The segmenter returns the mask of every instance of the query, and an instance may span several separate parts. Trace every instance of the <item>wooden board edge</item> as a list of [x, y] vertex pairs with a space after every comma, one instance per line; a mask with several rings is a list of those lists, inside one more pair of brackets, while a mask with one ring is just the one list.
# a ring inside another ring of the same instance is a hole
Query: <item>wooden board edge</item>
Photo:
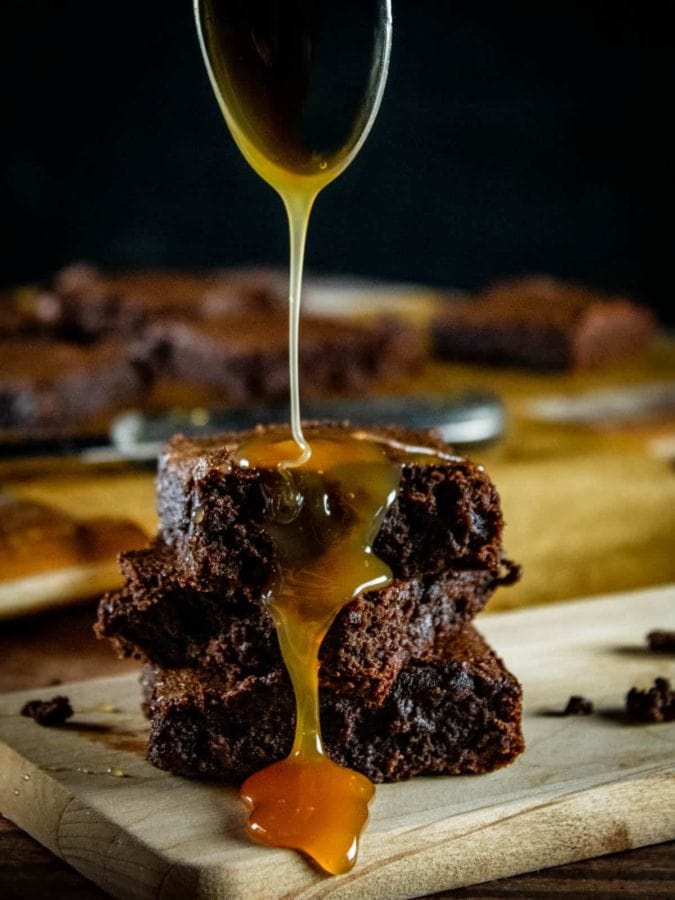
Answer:
[[[363, 865], [341, 880], [327, 879], [292, 892], [298, 900], [332, 897], [341, 900], [361, 900], [365, 891], [370, 899], [402, 900], [441, 890], [447, 890], [675, 839], [675, 767], [659, 766], [652, 770], [557, 797], [552, 790], [533, 807], [525, 799], [494, 807], [486, 822], [484, 810], [477, 810], [461, 833], [455, 833], [451, 818], [431, 827], [423, 849], [407, 850], [405, 831], [390, 842], [395, 852], [390, 859]], [[189, 864], [172, 860], [83, 803], [45, 771], [29, 763], [5, 744], [0, 742], [0, 804], [3, 814], [112, 896], [137, 900], [170, 900], [187, 896], [223, 900], [283, 898], [287, 891], [271, 894], [269, 882], [256, 886], [243, 866], [232, 866], [224, 882], [222, 864]], [[20, 789], [9, 783], [10, 768], [23, 773]], [[655, 795], [662, 809], [673, 809], [673, 815], [655, 816]], [[40, 808], [40, 819], [30, 816], [30, 809]]]
[[[131, 835], [104, 815], [83, 803], [46, 770], [27, 761], [4, 742], [0, 740], [0, 810], [4, 816], [85, 877], [114, 897], [152, 900], [162, 895], [162, 886], [170, 872], [172, 884], [181, 884], [182, 896], [197, 896], [196, 889], [201, 874], [198, 868], [178, 865], [162, 857], [158, 851]], [[73, 841], [73, 823], [82, 839]], [[17, 782], [17, 772], [21, 773]]]
[[[73, 795], [59, 782], [37, 765], [27, 760], [3, 741], [0, 741], [0, 811], [5, 817], [30, 834], [57, 856], [61, 856], [58, 837], [59, 827], [66, 809], [73, 800]], [[33, 808], [40, 808], [40, 820], [30, 815]], [[20, 773], [17, 780], [16, 773]]]
[[[322, 897], [337, 900], [406, 900], [423, 894], [452, 889], [661, 842], [675, 838], [675, 820], [660, 824], [654, 820], [653, 792], [667, 790], [675, 809], [675, 772], [655, 770], [559, 797], [551, 796], [535, 806], [528, 807], [525, 801], [516, 801], [494, 808], [495, 817], [485, 823], [485, 810], [478, 810], [472, 817], [474, 824], [460, 834], [452, 831], [452, 820], [440, 826], [437, 838], [429, 837], [423, 850], [395, 852], [391, 859], [366, 865], [339, 879], [325, 877], [307, 886], [291, 882], [275, 893], [271, 893], [272, 864], [265, 868], [264, 877], [252, 878], [248, 866], [236, 865], [229, 870], [227, 884], [223, 880], [223, 866], [213, 863], [192, 874], [184, 865], [168, 871], [158, 895], [163, 900], [182, 900], [189, 884], [191, 893], [201, 900], [290, 900], [317, 900]], [[596, 818], [598, 803], [602, 812], [617, 807], [608, 827], [598, 829]], [[527, 844], [527, 864], [518, 848]], [[404, 832], [392, 843], [405, 844], [406, 836]], [[535, 859], [531, 859], [533, 841], [537, 846]], [[551, 833], [558, 835], [558, 842], [552, 846]], [[620, 811], [630, 809], [630, 822]], [[479, 875], [475, 872], [477, 856], [480, 861]], [[122, 896], [139, 898], [145, 895], [130, 894]], [[633, 814], [634, 808], [639, 810], [638, 821]]]
[[[328, 897], [343, 900], [361, 900], [365, 896], [372, 900], [409, 900], [420, 895], [459, 888], [675, 839], [675, 769], [659, 767], [653, 771], [556, 797], [552, 795], [531, 807], [519, 801], [505, 806], [495, 818], [459, 834], [445, 833], [420, 850], [399, 852], [388, 861], [354, 869], [342, 886], [323, 883], [293, 894], [293, 900], [315, 900]], [[661, 809], [670, 808], [674, 812], [660, 820], [655, 814], [654, 797], [658, 794]], [[246, 892], [247, 900], [266, 900], [265, 895]], [[375, 873], [382, 888], [363, 882]], [[198, 896], [212, 899], [216, 894], [208, 892]], [[598, 812], [606, 818], [606, 824], [600, 824]]]

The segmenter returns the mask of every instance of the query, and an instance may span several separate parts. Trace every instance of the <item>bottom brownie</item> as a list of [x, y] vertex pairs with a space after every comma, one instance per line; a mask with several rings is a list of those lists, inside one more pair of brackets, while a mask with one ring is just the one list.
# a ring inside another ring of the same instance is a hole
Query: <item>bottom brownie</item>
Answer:
[[[520, 685], [471, 625], [457, 634], [444, 637], [424, 660], [411, 661], [401, 672], [380, 707], [369, 707], [357, 695], [325, 689], [321, 693], [322, 728], [326, 747], [333, 760], [360, 771], [375, 782], [394, 782], [423, 774], [480, 774], [509, 764], [523, 750]], [[144, 675], [145, 706], [152, 723], [148, 759], [153, 765], [177, 774], [237, 782], [264, 766], [284, 757], [290, 751], [295, 717], [292, 691], [285, 671], [278, 666], [265, 675], [255, 675], [239, 681], [224, 669], [221, 676], [195, 669], [169, 670], [146, 667]]]

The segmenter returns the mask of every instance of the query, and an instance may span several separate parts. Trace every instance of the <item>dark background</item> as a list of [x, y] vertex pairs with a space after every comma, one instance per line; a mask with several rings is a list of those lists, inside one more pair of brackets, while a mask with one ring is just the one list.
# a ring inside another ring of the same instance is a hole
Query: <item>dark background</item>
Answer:
[[[362, 153], [349, 170], [319, 198], [310, 233], [308, 264], [314, 270], [338, 271], [470, 288], [509, 272], [545, 271], [631, 292], [661, 309], [663, 319], [673, 321], [671, 268], [675, 252], [672, 121], [675, 92], [675, 2], [649, 0], [538, 2], [498, 0], [394, 0], [394, 48], [391, 74], [380, 117]], [[84, 258], [115, 267], [139, 265], [201, 266], [261, 262], [286, 263], [286, 228], [279, 199], [244, 163], [226, 131], [203, 68], [188, 0], [3, 0], [0, 57], [2, 80], [1, 190], [5, 235], [0, 241], [0, 278], [5, 284], [42, 278], [65, 262]], [[338, 0], [345, 9], [360, 0]]]

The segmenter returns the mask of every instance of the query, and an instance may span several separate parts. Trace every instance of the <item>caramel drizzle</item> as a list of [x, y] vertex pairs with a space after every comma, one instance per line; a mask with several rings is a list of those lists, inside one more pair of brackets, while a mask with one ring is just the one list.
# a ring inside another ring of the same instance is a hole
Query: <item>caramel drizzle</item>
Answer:
[[[364, 776], [335, 764], [326, 754], [321, 733], [319, 705], [319, 648], [326, 633], [340, 609], [363, 592], [385, 586], [391, 579], [390, 568], [372, 553], [372, 544], [391, 504], [397, 495], [401, 466], [389, 460], [382, 445], [352, 435], [312, 439], [310, 462], [293, 470], [279, 468], [274, 519], [268, 526], [280, 551], [281, 569], [271, 588], [267, 602], [277, 630], [281, 652], [291, 680], [296, 699], [296, 726], [293, 747], [288, 758], [251, 776], [242, 787], [241, 795], [250, 811], [248, 832], [260, 842], [302, 850], [334, 875], [351, 869], [356, 858], [359, 835], [366, 822], [374, 787]], [[239, 465], [268, 469], [288, 459], [292, 441], [254, 437], [239, 449]], [[346, 507], [350, 520], [335, 527], [335, 487]], [[322, 532], [319, 539], [324, 545], [321, 551], [306, 543], [312, 530]]]

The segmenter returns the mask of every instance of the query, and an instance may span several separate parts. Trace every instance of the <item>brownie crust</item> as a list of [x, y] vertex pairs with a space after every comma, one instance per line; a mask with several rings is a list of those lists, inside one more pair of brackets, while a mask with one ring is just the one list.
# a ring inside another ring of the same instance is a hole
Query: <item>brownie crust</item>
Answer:
[[[370, 708], [356, 695], [325, 689], [321, 691], [322, 728], [327, 751], [336, 762], [361, 772], [375, 782], [396, 782], [418, 775], [480, 774], [509, 764], [524, 748], [520, 724], [521, 690], [517, 681], [471, 625], [458, 634], [440, 639], [426, 660], [414, 660], [402, 669], [382, 705]], [[151, 720], [151, 734], [147, 757], [151, 763], [174, 774], [237, 782], [264, 766], [282, 758], [290, 752], [295, 716], [292, 690], [284, 669], [276, 667], [261, 675], [241, 679], [226, 668], [220, 678], [200, 670], [165, 670], [147, 667], [143, 676], [146, 710]]]

